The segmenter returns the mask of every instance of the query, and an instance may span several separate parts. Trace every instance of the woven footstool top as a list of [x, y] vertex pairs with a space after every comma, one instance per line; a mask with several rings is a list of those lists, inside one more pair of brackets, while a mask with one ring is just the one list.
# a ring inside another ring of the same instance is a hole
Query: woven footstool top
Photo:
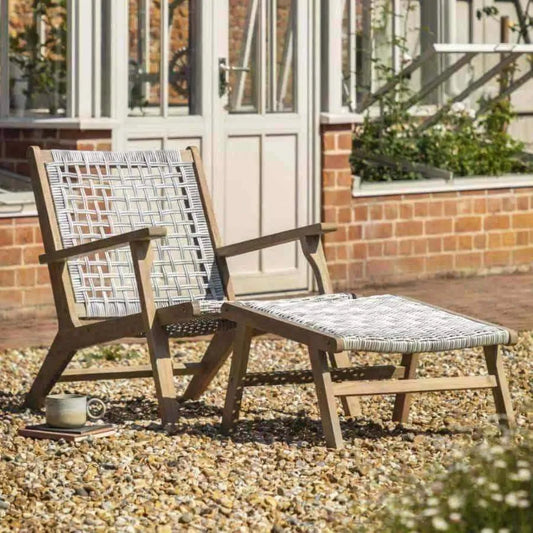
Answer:
[[[464, 316], [404, 297], [389, 295], [380, 295], [356, 298], [349, 294], [335, 294], [303, 298], [263, 301], [244, 301], [224, 305], [233, 308], [235, 314], [239, 309], [259, 312], [263, 318], [274, 319], [333, 337], [339, 341], [338, 345], [347, 350], [368, 351], [387, 353], [412, 353], [451, 350], [490, 345], [509, 344], [514, 342], [514, 332], [502, 327]], [[254, 314], [245, 313], [253, 319]]]

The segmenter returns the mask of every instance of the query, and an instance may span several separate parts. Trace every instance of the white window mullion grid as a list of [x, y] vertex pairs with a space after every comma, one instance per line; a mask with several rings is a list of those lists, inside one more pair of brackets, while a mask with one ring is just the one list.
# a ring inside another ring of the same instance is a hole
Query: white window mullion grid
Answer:
[[8, 8], [8, 0], [0, 0], [0, 117], [7, 117], [9, 113], [9, 31]]
[[160, 45], [161, 48], [160, 53], [160, 105], [161, 114], [164, 118], [168, 117], [169, 107], [169, 75], [168, 71], [169, 59], [169, 17], [168, 0], [161, 0], [161, 19], [160, 36], [161, 34]]
[[[286, 95], [291, 67], [293, 64], [296, 31], [295, 26], [297, 16], [296, 13], [298, 9], [298, 0], [296, 0], [294, 4], [291, 5], [290, 17], [288, 23], [288, 30], [284, 45], [281, 68], [281, 74], [279, 77], [279, 85], [276, 89], [277, 93], [275, 95], [277, 99], [275, 111], [283, 111], [283, 104]], [[297, 77], [294, 73], [293, 77], [295, 84], [297, 81]], [[278, 27], [276, 23], [274, 27]]]
[[92, 67], [93, 71], [92, 104], [92, 117], [99, 118], [102, 114], [102, 104], [101, 99], [102, 89], [101, 85], [102, 79], [102, 62], [100, 44], [102, 41], [102, 5], [101, 0], [93, 0], [93, 29], [92, 27], [94, 48], [93, 53], [93, 63]]

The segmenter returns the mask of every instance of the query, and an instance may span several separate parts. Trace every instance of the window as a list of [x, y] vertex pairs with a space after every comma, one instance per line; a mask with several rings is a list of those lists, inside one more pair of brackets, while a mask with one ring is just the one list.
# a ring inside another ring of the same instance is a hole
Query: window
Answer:
[[197, 96], [199, 92], [199, 55], [196, 46], [196, 37], [199, 13], [198, 2], [194, 0], [129, 0], [129, 74], [128, 97], [129, 114], [132, 116], [155, 115], [161, 116], [199, 114], [199, 102]]
[[66, 0], [8, 0], [7, 5], [7, 24], [8, 42], [3, 41], [3, 47], [7, 46], [7, 64], [0, 75], [7, 77], [8, 101], [4, 114], [15, 117], [51, 115], [56, 116], [65, 115], [67, 107], [67, 9]]

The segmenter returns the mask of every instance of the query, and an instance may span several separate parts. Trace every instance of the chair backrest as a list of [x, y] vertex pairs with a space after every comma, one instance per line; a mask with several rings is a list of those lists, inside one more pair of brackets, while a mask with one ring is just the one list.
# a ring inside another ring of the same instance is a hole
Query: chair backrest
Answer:
[[[154, 241], [155, 248], [152, 279], [156, 307], [163, 307], [192, 300], [199, 301], [201, 306], [209, 309], [214, 300], [225, 299], [225, 282], [217, 264], [213, 236], [212, 220], [206, 214], [206, 191], [192, 150], [183, 151], [101, 152], [52, 150], [43, 158], [48, 183], [39, 185], [50, 190], [55, 217], [40, 212], [40, 220], [56, 221], [62, 247], [65, 248], [149, 226], [164, 226], [168, 237]], [[126, 247], [74, 259], [68, 262], [68, 270], [76, 303], [81, 305], [86, 317], [111, 317], [122, 316], [140, 311], [140, 304], [130, 250]], [[51, 209], [42, 203], [38, 202], [39, 209]]]

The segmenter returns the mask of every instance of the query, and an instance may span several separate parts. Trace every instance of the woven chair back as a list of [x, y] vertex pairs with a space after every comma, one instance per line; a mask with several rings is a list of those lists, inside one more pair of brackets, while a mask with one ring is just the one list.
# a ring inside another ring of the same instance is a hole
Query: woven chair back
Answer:
[[[224, 292], [193, 163], [183, 161], [179, 151], [95, 152], [52, 150], [52, 163], [46, 163], [46, 168], [63, 246], [68, 247], [150, 226], [160, 226], [167, 228], [167, 237], [154, 241], [154, 260], [151, 276], [156, 307], [164, 307], [193, 300], [198, 301], [206, 311], [217, 301], [224, 300]], [[67, 264], [76, 302], [85, 308], [85, 316], [97, 318], [119, 316], [135, 313], [141, 309], [129, 246], [70, 260]]]

